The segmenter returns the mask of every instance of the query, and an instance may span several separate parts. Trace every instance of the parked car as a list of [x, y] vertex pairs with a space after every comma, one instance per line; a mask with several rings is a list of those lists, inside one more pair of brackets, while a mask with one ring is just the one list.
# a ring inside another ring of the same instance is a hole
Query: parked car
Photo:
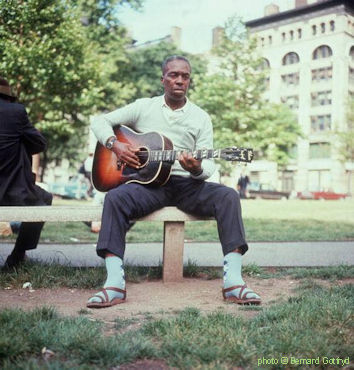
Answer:
[[48, 183], [48, 191], [55, 195], [62, 196], [60, 197], [66, 198], [85, 199], [88, 195], [89, 186], [85, 179], [80, 176], [72, 176], [67, 183]]
[[247, 190], [247, 198], [252, 199], [289, 199], [290, 195], [290, 192], [282, 191], [278, 191], [273, 187], [269, 184], [261, 184], [257, 182], [252, 182], [248, 185]]
[[328, 200], [333, 200], [344, 199], [349, 195], [342, 193], [336, 193], [332, 191], [314, 191], [312, 192], [308, 191], [304, 191], [302, 192], [298, 192], [297, 197], [300, 199], [310, 199], [319, 200], [323, 199]]

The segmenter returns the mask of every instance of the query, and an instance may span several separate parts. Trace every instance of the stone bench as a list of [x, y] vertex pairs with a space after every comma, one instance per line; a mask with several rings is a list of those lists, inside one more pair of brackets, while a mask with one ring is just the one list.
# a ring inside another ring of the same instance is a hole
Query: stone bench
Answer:
[[[191, 221], [209, 220], [213, 218], [199, 218], [183, 212], [174, 207], [166, 207], [134, 221], [155, 221], [164, 222], [163, 253], [163, 283], [181, 281], [183, 276], [184, 229], [185, 221]], [[100, 221], [102, 213], [102, 206], [80, 206], [64, 205], [62, 206], [56, 206], [12, 207], [0, 206], [0, 222], [20, 221], [23, 222], [49, 222], [92, 221]]]

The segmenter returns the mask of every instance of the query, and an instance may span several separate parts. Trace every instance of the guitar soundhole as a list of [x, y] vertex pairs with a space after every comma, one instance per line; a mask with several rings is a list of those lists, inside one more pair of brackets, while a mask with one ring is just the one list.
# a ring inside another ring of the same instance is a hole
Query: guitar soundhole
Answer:
[[147, 148], [145, 147], [141, 147], [140, 146], [139, 151], [137, 154], [138, 157], [141, 165], [141, 168], [147, 165], [149, 157], [149, 152]]

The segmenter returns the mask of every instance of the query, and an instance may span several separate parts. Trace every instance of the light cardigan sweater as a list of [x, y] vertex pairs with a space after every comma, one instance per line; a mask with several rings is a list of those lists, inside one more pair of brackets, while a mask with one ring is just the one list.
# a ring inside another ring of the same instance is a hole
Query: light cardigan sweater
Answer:
[[[113, 127], [119, 124], [125, 125], [139, 132], [143, 133], [155, 131], [165, 136], [171, 140], [175, 150], [185, 150], [192, 151], [202, 149], [213, 149], [213, 130], [211, 120], [208, 114], [203, 110], [188, 100], [184, 107], [178, 110], [175, 115], [166, 104], [163, 96], [156, 96], [158, 97], [139, 99], [124, 107], [104, 115], [96, 116], [91, 119], [91, 128], [99, 142], [104, 145], [109, 137], [114, 136]], [[172, 175], [186, 176], [190, 176], [197, 179], [206, 179], [210, 177], [215, 170], [215, 165], [213, 159], [203, 159], [202, 164], [203, 172], [198, 176], [193, 176], [182, 168], [177, 159], [172, 167]]]

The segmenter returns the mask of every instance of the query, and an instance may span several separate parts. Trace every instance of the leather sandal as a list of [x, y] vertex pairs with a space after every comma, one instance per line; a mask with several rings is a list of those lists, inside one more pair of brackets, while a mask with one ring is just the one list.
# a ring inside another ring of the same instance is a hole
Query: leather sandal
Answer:
[[[242, 305], [248, 305], [246, 304], [253, 305], [260, 305], [261, 303], [261, 299], [259, 298], [247, 298], [248, 293], [249, 294], [255, 294], [254, 292], [250, 290], [246, 292], [243, 291], [247, 288], [247, 287], [246, 283], [245, 285], [238, 285], [227, 288], [222, 290], [224, 300], [234, 303]], [[227, 298], [226, 293], [236, 289], [240, 289], [239, 294], [238, 292], [238, 297], [234, 296], [230, 296], [228, 297]]]
[[[90, 298], [97, 297], [102, 301], [100, 302], [88, 302], [86, 306], [89, 308], [104, 308], [113, 306], [119, 304], [124, 303], [126, 299], [126, 291], [115, 287], [106, 287], [92, 297]], [[110, 302], [107, 290], [115, 291], [116, 292], [121, 293], [123, 294], [123, 298], [113, 298]], [[103, 293], [104, 297], [102, 297], [99, 293], [100, 293]]]

